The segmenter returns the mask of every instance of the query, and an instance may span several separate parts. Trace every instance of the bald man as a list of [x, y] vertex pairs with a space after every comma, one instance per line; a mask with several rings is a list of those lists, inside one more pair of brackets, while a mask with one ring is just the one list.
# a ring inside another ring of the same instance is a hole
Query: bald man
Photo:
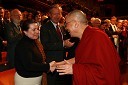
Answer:
[[70, 60], [60, 62], [56, 63], [58, 64], [57, 69], [57, 73], [58, 71], [60, 75], [71, 74], [73, 75], [73, 85], [120, 85], [120, 74], [119, 65], [120, 59], [116, 50], [114, 47], [114, 46], [106, 34], [98, 29], [99, 28], [93, 28], [88, 25], [88, 20], [87, 22], [86, 14], [79, 10], [76, 10], [69, 13], [66, 18], [66, 28], [70, 33], [72, 37], [78, 37], [80, 40], [80, 42], [77, 47], [76, 52], [75, 58], [70, 59]]

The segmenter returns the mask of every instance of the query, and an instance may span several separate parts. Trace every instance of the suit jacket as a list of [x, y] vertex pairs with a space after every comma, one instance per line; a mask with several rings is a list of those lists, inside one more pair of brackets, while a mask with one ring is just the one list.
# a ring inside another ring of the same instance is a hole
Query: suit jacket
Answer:
[[22, 35], [21, 31], [19, 30], [13, 22], [8, 23], [6, 26], [5, 26], [7, 30], [6, 29], [7, 40], [8, 44], [7, 42], [7, 58], [9, 63], [13, 65], [12, 66], [14, 65], [14, 52], [17, 42], [21, 39]]
[[6, 40], [6, 36], [5, 33], [6, 35], [5, 29], [6, 31], [5, 26], [7, 24], [5, 21], [1, 21], [0, 19], [0, 37], [4, 40]]
[[[59, 37], [53, 24], [51, 21], [48, 21], [48, 22], [44, 24], [41, 28], [40, 33], [40, 38], [42, 45], [43, 43], [45, 53], [46, 55], [46, 62], [48, 62], [48, 63], [52, 61], [56, 61], [56, 62], [64, 60], [65, 54], [63, 44], [63, 40]], [[70, 85], [66, 83], [69, 83], [66, 81], [67, 77], [65, 76], [59, 76], [57, 72], [55, 70], [52, 74], [51, 71], [49, 74], [48, 72], [47, 79], [48, 85]]]
[[62, 61], [64, 58], [64, 53], [63, 42], [61, 38], [59, 37], [53, 24], [50, 20], [49, 22], [48, 22], [41, 27], [40, 34], [40, 39], [42, 44], [43, 44], [46, 55], [46, 62], [57, 61]]
[[3, 40], [6, 40], [6, 31], [5, 27], [6, 23], [5, 21], [1, 21], [0, 19], [0, 51], [3, 51], [4, 49], [4, 45], [2, 43]]
[[114, 43], [114, 38], [111, 36], [115, 35], [118, 35], [118, 32], [116, 32], [113, 30], [111, 25], [110, 24], [109, 31], [109, 36], [112, 42]]

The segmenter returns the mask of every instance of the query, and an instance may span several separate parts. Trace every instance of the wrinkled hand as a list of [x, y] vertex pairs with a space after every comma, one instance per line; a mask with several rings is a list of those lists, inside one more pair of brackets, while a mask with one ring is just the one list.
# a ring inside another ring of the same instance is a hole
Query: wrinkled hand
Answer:
[[59, 71], [59, 75], [72, 74], [73, 74], [72, 64], [68, 63], [67, 63], [63, 65], [59, 65], [56, 67], [57, 71], [58, 73]]
[[61, 65], [63, 65], [69, 63], [68, 61], [64, 60], [65, 61], [56, 62], [56, 66]]
[[56, 63], [57, 62], [53, 61], [49, 63], [50, 65], [50, 71], [53, 72], [56, 68]]
[[64, 40], [64, 46], [68, 48], [68, 47], [72, 47], [74, 44], [74, 42], [70, 42], [70, 39], [66, 39], [68, 40]]
[[75, 62], [75, 58], [73, 58], [59, 62], [56, 62], [56, 66], [60, 65], [69, 64], [74, 64]]

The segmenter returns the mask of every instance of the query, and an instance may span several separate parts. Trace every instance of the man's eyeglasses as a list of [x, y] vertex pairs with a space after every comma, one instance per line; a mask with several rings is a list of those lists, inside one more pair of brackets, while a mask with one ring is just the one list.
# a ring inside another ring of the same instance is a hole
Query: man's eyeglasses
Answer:
[[70, 22], [75, 21], [73, 20], [68, 22], [65, 22], [64, 25], [66, 27], [68, 23], [72, 23]]

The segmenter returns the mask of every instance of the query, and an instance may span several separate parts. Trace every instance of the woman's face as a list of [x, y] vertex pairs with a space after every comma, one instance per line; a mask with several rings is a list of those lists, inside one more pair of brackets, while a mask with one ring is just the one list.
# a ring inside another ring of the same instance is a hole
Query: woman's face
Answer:
[[38, 39], [39, 35], [39, 25], [38, 27], [37, 23], [33, 23], [29, 25], [29, 29], [26, 31], [24, 31], [25, 35], [29, 37], [31, 39]]

